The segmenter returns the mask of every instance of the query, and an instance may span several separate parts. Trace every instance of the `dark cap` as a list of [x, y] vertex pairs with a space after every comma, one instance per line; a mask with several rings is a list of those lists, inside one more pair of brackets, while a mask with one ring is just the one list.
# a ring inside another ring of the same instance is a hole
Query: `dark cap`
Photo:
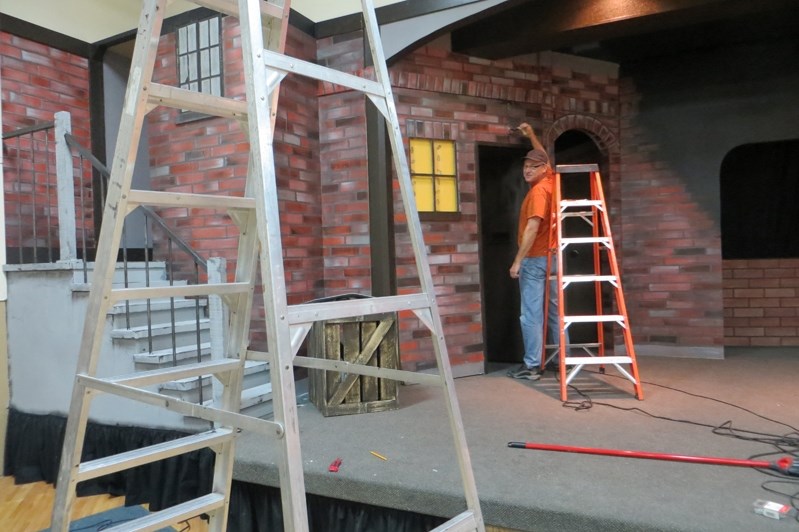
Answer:
[[548, 163], [549, 161], [547, 154], [543, 151], [538, 149], [531, 149], [526, 155], [523, 159], [528, 159], [536, 163]]

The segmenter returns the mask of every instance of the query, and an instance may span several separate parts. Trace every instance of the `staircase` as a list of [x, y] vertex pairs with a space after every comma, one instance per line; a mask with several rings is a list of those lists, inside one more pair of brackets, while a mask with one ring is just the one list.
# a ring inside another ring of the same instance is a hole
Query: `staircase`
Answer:
[[[116, 303], [108, 313], [109, 323], [108, 331], [116, 358], [129, 361], [129, 373], [152, 370], [212, 360], [212, 323], [207, 299], [177, 297], [148, 300], [138, 300]], [[272, 395], [268, 361], [245, 361], [241, 412], [255, 417], [268, 418], [273, 414]], [[118, 263], [114, 278], [114, 288], [131, 288], [163, 286], [170, 286], [164, 262], [129, 262], [125, 264]], [[182, 400], [212, 405], [214, 395], [212, 377], [206, 375], [199, 378], [180, 379], [159, 384], [158, 391]], [[88, 263], [88, 283], [83, 283], [83, 273], [75, 271], [73, 290], [79, 292], [88, 290], [92, 279], [93, 263]], [[187, 281], [173, 281], [172, 286], [185, 285]]]

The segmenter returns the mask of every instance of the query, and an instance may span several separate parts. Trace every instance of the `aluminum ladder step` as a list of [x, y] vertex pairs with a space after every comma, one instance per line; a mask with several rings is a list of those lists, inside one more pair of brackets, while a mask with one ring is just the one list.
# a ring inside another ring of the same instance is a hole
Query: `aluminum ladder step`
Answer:
[[595, 207], [600, 209], [604, 209], [602, 201], [598, 200], [586, 199], [579, 199], [575, 200], [561, 200], [560, 205], [562, 209], [566, 208], [583, 207]]
[[432, 530], [431, 532], [466, 532], [480, 530], [478, 526], [477, 520], [473, 511], [469, 510], [457, 515], [451, 519]]
[[210, 295], [229, 296], [249, 293], [251, 286], [249, 282], [234, 282], [234, 283], [179, 285], [156, 287], [126, 288], [111, 289], [109, 296], [111, 303], [115, 303], [119, 301], [138, 299], [148, 299], [190, 297], [206, 297]]
[[76, 477], [78, 482], [94, 478], [158, 461], [230, 441], [238, 435], [233, 429], [225, 428], [219, 428], [214, 430], [196, 434], [106, 457], [86, 462], [80, 464]]
[[207, 495], [188, 501], [125, 523], [115, 527], [104, 529], [108, 531], [119, 532], [152, 531], [158, 530], [168, 525], [180, 522], [204, 513], [210, 513], [224, 507], [226, 499], [225, 495], [217, 493], [212, 493]]
[[564, 289], [571, 283], [593, 282], [608, 282], [616, 286], [617, 284], [617, 277], [614, 275], [596, 275], [583, 274], [579, 275], [563, 275], [561, 278]]
[[600, 236], [598, 237], [580, 237], [562, 238], [560, 239], [561, 247], [564, 248], [568, 245], [574, 244], [600, 243], [606, 246], [610, 246], [610, 241], [609, 237]]
[[575, 323], [589, 323], [612, 322], [623, 324], [624, 320], [624, 316], [620, 315], [574, 315], [572, 316], [564, 316], [564, 323], [568, 324]]
[[140, 205], [174, 208], [200, 208], [222, 210], [232, 209], [237, 210], [254, 210], [255, 206], [254, 198], [234, 196], [172, 192], [166, 192], [131, 189], [128, 194], [128, 204], [131, 211]]

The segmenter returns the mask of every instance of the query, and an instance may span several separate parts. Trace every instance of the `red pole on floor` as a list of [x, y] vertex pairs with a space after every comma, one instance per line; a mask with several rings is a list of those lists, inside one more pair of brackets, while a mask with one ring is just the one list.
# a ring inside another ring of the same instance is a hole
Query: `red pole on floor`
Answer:
[[514, 448], [601, 455], [632, 458], [648, 459], [731, 466], [763, 468], [770, 469], [794, 476], [799, 476], [799, 462], [787, 456], [782, 458], [775, 462], [726, 458], [695, 456], [658, 453], [638, 451], [606, 449], [545, 444], [526, 442], [509, 442], [508, 446]]

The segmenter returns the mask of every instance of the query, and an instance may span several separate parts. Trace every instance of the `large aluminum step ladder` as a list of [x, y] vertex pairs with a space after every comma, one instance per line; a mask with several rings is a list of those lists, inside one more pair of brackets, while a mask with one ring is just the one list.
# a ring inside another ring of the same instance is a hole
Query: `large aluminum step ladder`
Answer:
[[[295, 365], [442, 387], [465, 493], [466, 510], [435, 530], [485, 530], [443, 333], [387, 69], [372, 0], [362, 0], [363, 17], [374, 64], [375, 81], [326, 68], [284, 55], [290, 1], [234, 0], [193, 0], [196, 4], [240, 19], [247, 101], [212, 96], [151, 82], [167, 0], [144, 0], [112, 168], [98, 248], [95, 280], [91, 289], [71, 401], [52, 516], [52, 531], [67, 532], [77, 483], [203, 448], [211, 448], [216, 455], [211, 493], [114, 528], [118, 530], [153, 530], [203, 514], [210, 516], [209, 530], [226, 530], [236, 437], [241, 430], [258, 433], [280, 445], [279, 471], [284, 528], [291, 531], [308, 531], [308, 523], [293, 370]], [[316, 303], [292, 306], [287, 305], [273, 146], [274, 125], [280, 81], [291, 72], [365, 93], [385, 117], [421, 285], [420, 293], [357, 300]], [[227, 213], [240, 230], [235, 280], [229, 283], [162, 287], [112, 289], [114, 264], [126, 215], [138, 206], [216, 209]], [[159, 105], [237, 120], [250, 141], [248, 174], [243, 197], [131, 190], [133, 167], [146, 114]], [[229, 308], [228, 333], [223, 359], [108, 378], [96, 376], [106, 312], [117, 301], [166, 297], [194, 297], [219, 295]], [[314, 322], [410, 309], [430, 331], [440, 373], [433, 375], [296, 356]], [[213, 422], [213, 429], [165, 443], [83, 463], [81, 457], [91, 401], [98, 394], [111, 394]], [[243, 369], [246, 360], [270, 361], [274, 408], [274, 422], [239, 414]], [[143, 388], [167, 381], [210, 374], [222, 384], [221, 396], [213, 406], [190, 403]], [[247, 347], [257, 266], [261, 268], [268, 352], [255, 352]]]
[[[569, 344], [567, 349], [558, 347], [549, 355], [549, 359], [558, 357], [559, 363], [561, 401], [566, 401], [568, 397], [568, 386], [585, 366], [596, 365], [604, 373], [605, 365], [612, 365], [626, 378], [633, 383], [636, 397], [642, 401], [643, 395], [612, 234], [599, 170], [596, 164], [556, 166], [552, 205], [549, 261], [557, 260], [556, 286], [558, 298], [560, 346], [566, 346], [566, 332], [571, 325], [581, 323], [596, 324], [596, 342], [576, 344]], [[565, 291], [580, 283], [594, 283], [595, 313], [591, 315], [573, 315], [566, 306]], [[585, 245], [590, 246], [593, 254], [593, 272], [589, 274], [569, 274], [565, 269], [564, 252]], [[624, 340], [625, 354], [609, 356], [605, 355], [605, 323], [619, 326]], [[590, 197], [581, 199], [563, 198], [563, 179], [584, 179], [587, 174], [589, 182]], [[580, 219], [591, 227], [591, 235], [577, 234], [568, 234], [566, 219]], [[609, 302], [604, 299], [603, 285], [611, 285], [613, 296]], [[607, 303], [611, 303], [617, 314], [606, 314]], [[574, 350], [582, 350], [584, 356], [575, 356]], [[610, 270], [603, 273], [603, 266]], [[551, 283], [546, 284], [549, 293]], [[548, 314], [545, 308], [545, 321]]]

